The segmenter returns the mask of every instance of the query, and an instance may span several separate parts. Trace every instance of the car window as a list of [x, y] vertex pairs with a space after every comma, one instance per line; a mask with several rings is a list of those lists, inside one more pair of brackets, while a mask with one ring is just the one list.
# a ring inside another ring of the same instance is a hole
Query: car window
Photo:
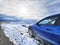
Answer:
[[47, 18], [39, 22], [39, 25], [43, 24], [44, 25], [53, 25], [57, 19], [59, 17], [53, 17], [51, 18]]
[[55, 23], [55, 25], [60, 26], [60, 16]]

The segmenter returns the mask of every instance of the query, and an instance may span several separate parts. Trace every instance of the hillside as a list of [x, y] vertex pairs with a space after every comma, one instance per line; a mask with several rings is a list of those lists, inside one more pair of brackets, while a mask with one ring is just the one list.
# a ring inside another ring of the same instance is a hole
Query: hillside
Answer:
[[6, 37], [6, 36], [1, 28], [1, 25], [0, 27], [0, 45], [14, 45], [13, 42], [10, 41], [8, 37]]

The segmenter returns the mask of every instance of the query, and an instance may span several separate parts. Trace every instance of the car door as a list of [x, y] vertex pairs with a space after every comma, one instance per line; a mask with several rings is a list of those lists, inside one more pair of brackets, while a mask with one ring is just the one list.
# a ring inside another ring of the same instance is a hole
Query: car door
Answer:
[[[46, 18], [41, 21], [38, 23], [39, 27], [38, 30], [41, 36], [43, 36], [47, 41], [51, 40], [53, 40], [53, 31], [54, 33], [53, 29], [54, 31], [56, 27], [54, 25], [55, 21], [59, 18], [57, 17], [48, 17], [50, 18]], [[47, 40], [47, 39], [48, 39], [49, 40]]]
[[55, 27], [54, 25], [55, 29], [54, 31], [53, 29], [53, 39], [55, 42], [60, 44], [60, 16], [55, 23]]

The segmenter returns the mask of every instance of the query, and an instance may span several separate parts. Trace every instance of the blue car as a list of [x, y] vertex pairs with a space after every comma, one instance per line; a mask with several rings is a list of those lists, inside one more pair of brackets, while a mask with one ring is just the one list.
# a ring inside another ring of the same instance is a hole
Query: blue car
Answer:
[[29, 26], [28, 30], [29, 32], [30, 37], [34, 37], [36, 39], [41, 43], [39, 44], [46, 45], [60, 45], [60, 14], [54, 14], [56, 15], [49, 16], [37, 22], [36, 24]]

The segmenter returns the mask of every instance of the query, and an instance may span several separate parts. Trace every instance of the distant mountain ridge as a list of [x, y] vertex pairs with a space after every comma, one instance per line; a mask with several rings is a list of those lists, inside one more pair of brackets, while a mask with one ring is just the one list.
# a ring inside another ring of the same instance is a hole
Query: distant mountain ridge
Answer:
[[4, 22], [10, 22], [8, 21], [12, 22], [10, 21], [14, 22], [18, 22], [22, 21], [18, 18], [14, 16], [8, 16], [4, 14], [0, 14], [0, 23], [1, 21]]
[[23, 24], [30, 24], [38, 22], [36, 21], [38, 20], [30, 19], [26, 19], [19, 17], [12, 16], [8, 16], [4, 14], [0, 14], [0, 22], [9, 22], [14, 23], [12, 22]]

